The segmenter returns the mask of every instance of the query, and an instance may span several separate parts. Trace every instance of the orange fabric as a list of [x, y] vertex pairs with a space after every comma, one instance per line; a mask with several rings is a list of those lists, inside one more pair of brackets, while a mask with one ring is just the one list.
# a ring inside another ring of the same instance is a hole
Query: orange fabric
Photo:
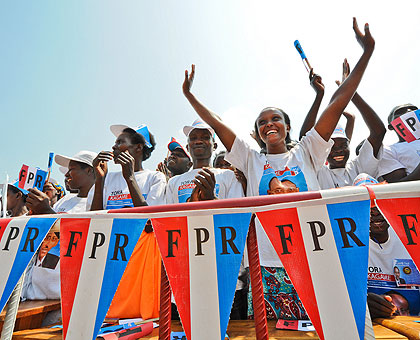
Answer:
[[136, 318], [140, 317], [144, 319], [155, 318], [159, 317], [160, 290], [161, 272], [161, 258], [157, 243], [153, 232], [149, 233], [143, 232], [135, 248], [124, 273], [108, 312], [107, 317], [114, 318]]

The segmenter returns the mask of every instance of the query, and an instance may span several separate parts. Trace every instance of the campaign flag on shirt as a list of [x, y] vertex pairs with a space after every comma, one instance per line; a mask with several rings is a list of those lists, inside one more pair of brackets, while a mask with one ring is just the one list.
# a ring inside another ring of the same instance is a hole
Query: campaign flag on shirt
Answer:
[[23, 165], [19, 173], [18, 183], [18, 187], [22, 189], [27, 190], [32, 188], [36, 188], [42, 191], [46, 179], [48, 174], [47, 172], [38, 168], [32, 167], [26, 166], [28, 165]]
[[296, 207], [282, 208], [280, 204], [278, 209], [271, 208], [267, 211], [257, 212], [257, 216], [281, 260], [318, 334], [321, 339], [365, 339], [365, 329], [369, 235], [370, 203], [368, 194], [360, 195], [355, 199], [351, 195], [343, 201], [340, 197], [344, 190], [330, 190], [321, 192], [324, 199], [311, 201]]
[[374, 191], [376, 198], [375, 203], [388, 222], [394, 230], [407, 250], [418, 269], [420, 268], [420, 181], [412, 181], [403, 183], [383, 185], [374, 185], [369, 187]]
[[409, 143], [420, 138], [420, 109], [415, 111], [411, 111], [404, 114], [393, 120], [391, 124], [396, 132], [406, 141]]
[[123, 219], [121, 215], [116, 217], [108, 215], [89, 218], [61, 218], [60, 234], [61, 282], [62, 314], [64, 339], [95, 339], [107, 312], [129, 259], [148, 219]]
[[224, 339], [228, 323], [239, 271], [250, 221], [251, 213], [213, 214], [206, 210], [201, 214], [186, 212], [180, 217], [152, 218], [152, 222], [157, 240], [185, 333], [188, 340], [211, 339]]
[[0, 219], [0, 292], [1, 296], [0, 303], [0, 310], [2, 310], [7, 302], [13, 290], [33, 256], [38, 249], [45, 237], [56, 220], [56, 218], [19, 217], [11, 219], [9, 218]]

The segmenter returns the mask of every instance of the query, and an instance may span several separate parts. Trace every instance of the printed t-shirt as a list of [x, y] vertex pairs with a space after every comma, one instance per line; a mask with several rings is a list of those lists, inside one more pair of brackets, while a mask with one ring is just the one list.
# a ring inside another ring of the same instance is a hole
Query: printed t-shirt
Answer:
[[395, 170], [402, 168], [406, 170], [407, 175], [411, 173], [417, 166], [420, 162], [420, 140], [416, 140], [410, 143], [404, 142], [397, 143], [384, 147], [383, 156], [379, 164], [378, 177], [388, 174]]
[[[126, 181], [121, 172], [113, 172], [107, 174], [105, 179], [103, 193], [103, 209], [109, 210], [114, 209], [125, 208], [134, 206], [131, 197]], [[148, 205], [157, 205], [162, 204], [163, 197], [166, 184], [166, 179], [163, 173], [146, 169], [134, 173], [138, 185]], [[87, 210], [90, 210], [94, 193], [94, 185], [89, 192], [87, 203]]]
[[[184, 203], [190, 198], [192, 192], [196, 185], [193, 181], [201, 169], [192, 169], [192, 170], [180, 175], [175, 176], [170, 179], [167, 185], [165, 195], [167, 204]], [[220, 199], [233, 198], [239, 198], [244, 196], [242, 187], [232, 170], [226, 169], [211, 168], [210, 170], [214, 173], [216, 182], [214, 190], [215, 196]]]
[[70, 193], [65, 196], [58, 201], [54, 204], [53, 209], [56, 213], [75, 213], [86, 212], [87, 197], [81, 198], [83, 197], [79, 197], [75, 194]]
[[380, 160], [382, 156], [382, 146], [379, 151], [377, 157], [374, 156], [372, 146], [367, 139], [363, 144], [357, 157], [347, 162], [345, 168], [330, 169], [327, 165], [324, 165], [318, 172], [317, 178], [321, 189], [327, 189], [347, 186], [351, 186], [353, 184], [353, 180], [361, 173], [366, 173], [375, 178], [377, 177], [377, 173]]
[[[368, 273], [368, 292], [372, 292], [380, 295], [388, 293], [390, 291], [396, 291], [405, 297], [409, 303], [411, 315], [418, 315], [420, 311], [420, 292], [418, 287], [402, 287], [397, 285], [394, 274], [394, 261], [408, 260], [412, 259], [393, 229], [390, 226], [388, 240], [380, 245], [371, 239], [369, 239], [369, 250]], [[420, 285], [420, 281], [416, 283]]]
[[[313, 127], [293, 149], [285, 153], [279, 154], [261, 154], [257, 151], [253, 149], [237, 136], [235, 139], [231, 151], [226, 154], [225, 159], [244, 173], [247, 180], [247, 196], [255, 196], [267, 194], [274, 170], [275, 174], [280, 181], [288, 181], [293, 183], [301, 192], [305, 191], [320, 190], [317, 178], [317, 171], [323, 166], [333, 144], [333, 140], [325, 141]], [[262, 227], [257, 220], [256, 227], [260, 259], [261, 265], [267, 267], [282, 267], [282, 264]], [[244, 256], [245, 266], [249, 266], [247, 256]]]
[[[61, 294], [60, 287], [60, 265], [59, 261], [58, 256], [53, 254], [48, 253], [41, 261], [37, 258], [39, 257], [35, 253], [36, 259], [31, 269], [29, 278], [30, 278], [25, 296], [28, 300], [60, 299]], [[55, 257], [54, 264], [54, 269], [44, 263], [48, 257]]]

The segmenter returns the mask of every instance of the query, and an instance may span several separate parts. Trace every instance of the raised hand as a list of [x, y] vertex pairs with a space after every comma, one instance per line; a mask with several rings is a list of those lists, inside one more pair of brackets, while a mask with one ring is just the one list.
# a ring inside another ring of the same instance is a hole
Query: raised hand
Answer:
[[244, 193], [246, 196], [247, 188], [247, 180], [243, 172], [235, 168], [234, 170], [235, 176], [238, 181], [242, 186]]
[[375, 43], [375, 42], [370, 32], [368, 23], [365, 24], [364, 29], [364, 34], [361, 32], [358, 26], [357, 21], [355, 17], [353, 17], [353, 29], [356, 35], [356, 38], [359, 43], [362, 47], [365, 52], [367, 52], [372, 53], [374, 49]]
[[135, 161], [134, 157], [132, 157], [128, 151], [129, 150], [127, 150], [120, 153], [119, 154], [115, 160], [114, 159], [115, 164], [120, 164], [122, 168], [122, 174], [124, 178], [126, 180], [134, 178], [134, 171]]
[[98, 155], [93, 161], [93, 166], [95, 174], [97, 180], [100, 179], [104, 179], [108, 171], [107, 162], [113, 159], [113, 153], [108, 151], [101, 151]]
[[350, 67], [348, 62], [346, 58], [345, 58], [343, 62], [342, 69], [342, 81], [336, 80], [335, 82], [339, 87], [343, 81], [344, 82], [347, 77], [349, 76], [350, 72]]
[[310, 84], [317, 94], [319, 93], [323, 93], [325, 89], [325, 87], [323, 83], [322, 84], [322, 79], [320, 75], [313, 73], [313, 67], [310, 71], [309, 77], [310, 81]]
[[189, 75], [188, 70], [185, 70], [185, 79], [182, 88], [185, 95], [189, 93], [193, 83], [195, 72], [195, 66], [193, 63], [192, 66], [191, 72]]

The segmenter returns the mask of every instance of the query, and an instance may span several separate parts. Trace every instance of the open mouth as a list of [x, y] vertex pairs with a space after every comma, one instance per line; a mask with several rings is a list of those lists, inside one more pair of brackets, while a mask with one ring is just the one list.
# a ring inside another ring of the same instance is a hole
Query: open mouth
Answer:
[[266, 134], [266, 136], [268, 136], [272, 134], [276, 134], [278, 132], [275, 130], [269, 130]]
[[345, 157], [343, 156], [336, 156], [332, 158], [337, 162], [342, 162], [343, 161]]
[[387, 229], [387, 223], [383, 221], [379, 221], [375, 222], [371, 222], [370, 224], [371, 228], [376, 230], [379, 231], [383, 231]]

